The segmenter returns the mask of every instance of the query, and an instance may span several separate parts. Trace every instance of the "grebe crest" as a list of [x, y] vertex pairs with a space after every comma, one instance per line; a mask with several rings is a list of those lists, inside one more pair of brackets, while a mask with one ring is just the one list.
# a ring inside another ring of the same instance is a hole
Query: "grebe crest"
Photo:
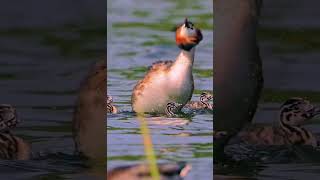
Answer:
[[180, 107], [183, 105], [175, 102], [169, 102], [166, 107], [165, 112], [168, 117], [173, 117], [177, 114], [174, 113], [177, 113], [179, 109], [179, 107]]
[[8, 104], [0, 104], [0, 132], [4, 132], [9, 130], [15, 128], [16, 126], [19, 122], [17, 115], [16, 109], [10, 105]]
[[176, 34], [176, 43], [178, 46], [180, 48], [184, 50], [188, 51], [198, 44], [202, 39], [203, 37], [200, 29], [195, 28], [193, 23], [187, 20], [189, 19], [185, 18], [185, 22], [177, 29]]

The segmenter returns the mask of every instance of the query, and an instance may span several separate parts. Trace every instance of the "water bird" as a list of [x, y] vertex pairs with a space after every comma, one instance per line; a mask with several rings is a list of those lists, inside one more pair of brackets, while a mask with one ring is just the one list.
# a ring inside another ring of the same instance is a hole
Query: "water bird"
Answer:
[[[138, 180], [142, 179], [147, 180], [151, 180], [152, 178], [151, 179], [150, 169], [148, 164], [139, 164], [135, 165], [123, 166], [117, 167], [107, 172], [107, 179], [110, 180]], [[158, 164], [158, 168], [160, 173], [160, 179], [163, 180], [182, 180], [188, 173], [191, 169], [191, 165], [188, 164], [184, 162], [178, 162], [176, 163], [164, 163]]]
[[172, 102], [176, 102], [185, 105], [191, 99], [194, 88], [194, 83], [192, 71], [195, 53], [195, 49], [202, 39], [202, 34], [200, 29], [194, 27], [194, 24], [186, 18], [183, 24], [176, 30], [175, 37], [176, 44], [181, 50], [175, 61], [160, 61], [153, 63], [142, 80], [138, 81], [133, 90], [131, 98], [132, 108], [134, 112], [141, 113], [160, 113], [164, 114], [167, 103]]
[[308, 101], [302, 98], [295, 97], [291, 98], [284, 102], [280, 108], [279, 126], [268, 126], [250, 125], [244, 128], [244, 130], [238, 133], [235, 138], [233, 138], [229, 141], [237, 142], [240, 140], [248, 144], [259, 145], [310, 145], [314, 147], [318, 147], [318, 142], [313, 133], [300, 126], [320, 113], [320, 108], [313, 105]]
[[15, 160], [27, 160], [30, 158], [31, 154], [31, 148], [30, 144], [21, 138], [14, 135], [9, 132], [1, 132], [0, 135], [0, 159]]
[[0, 104], [0, 132], [5, 132], [10, 130], [16, 127], [19, 122], [19, 121], [16, 110], [12, 105], [8, 104]]
[[0, 107], [0, 159], [22, 160], [24, 160], [29, 159], [29, 158], [31, 154], [31, 148], [28, 142], [27, 142], [23, 139], [14, 135], [9, 131], [11, 131], [16, 127], [19, 122], [19, 119], [17, 115], [16, 108], [9, 104], [1, 104]]
[[183, 105], [175, 102], [170, 102], [168, 103], [167, 103], [166, 107], [165, 112], [168, 117], [173, 117], [177, 116], [176, 114], [179, 110], [179, 108]]
[[212, 100], [213, 100], [213, 95], [209, 93], [205, 92], [203, 92], [200, 96], [200, 101], [191, 101], [187, 103], [184, 107], [190, 109], [196, 110], [205, 109], [213, 110], [213, 104], [210, 104], [209, 101]]
[[111, 96], [107, 95], [107, 101], [106, 99], [107, 105], [107, 113], [111, 113], [114, 114], [118, 113], [118, 110], [116, 106], [112, 105], [113, 101], [113, 98]]

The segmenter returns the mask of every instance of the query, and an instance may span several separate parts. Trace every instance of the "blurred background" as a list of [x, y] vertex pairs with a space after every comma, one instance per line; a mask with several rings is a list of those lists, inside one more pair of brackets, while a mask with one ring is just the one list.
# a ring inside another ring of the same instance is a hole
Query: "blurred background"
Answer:
[[[158, 1], [154, 0], [150, 1], [140, 0], [119, 0], [117, 1], [108, 1], [107, 18], [107, 88], [108, 94], [112, 96], [115, 104], [122, 112], [118, 114], [108, 115], [107, 120], [107, 168], [111, 169], [118, 166], [139, 163], [145, 161], [142, 138], [137, 118], [131, 114], [131, 96], [132, 90], [137, 81], [142, 79], [148, 68], [154, 62], [160, 60], [174, 60], [181, 50], [175, 45], [175, 38], [174, 27], [179, 24], [183, 23], [185, 16], [192, 22], [201, 29], [204, 37], [203, 41], [197, 46], [193, 70], [195, 85], [195, 90], [192, 99], [199, 101], [199, 96], [204, 90], [212, 93], [213, 81], [213, 12], [212, 1], [206, 0], [172, 0]], [[191, 164], [193, 168], [186, 179], [213, 179], [213, 141], [212, 137], [213, 129], [213, 117], [212, 113], [200, 113], [187, 119], [171, 120], [172, 125], [164, 125], [163, 122], [155, 123], [150, 119], [148, 120], [155, 149], [159, 162], [166, 161], [186, 161]]]
[[[12, 133], [32, 143], [32, 150], [37, 160], [33, 160], [20, 162], [16, 161], [0, 161], [0, 179], [61, 179], [74, 178], [95, 179], [84, 168], [83, 162], [73, 155], [74, 145], [71, 134], [71, 121], [77, 90], [81, 81], [87, 73], [92, 63], [104, 57], [105, 51], [106, 29], [106, 2], [78, 1], [45, 1], [33, 0], [29, 1], [5, 0], [1, 2], [0, 13], [0, 103], [12, 104], [17, 110], [21, 122]], [[100, 169], [105, 172], [105, 166]]]
[[[276, 125], [279, 118], [279, 107], [284, 101], [291, 97], [303, 97], [317, 104], [320, 104], [320, 85], [318, 82], [320, 64], [319, 60], [320, 56], [320, 22], [317, 20], [320, 15], [318, 9], [319, 2], [314, 0], [309, 2], [294, 0], [295, 1], [285, 0], [281, 1], [269, 0], [265, 0], [263, 3], [259, 20], [259, 28], [257, 34], [260, 51], [260, 55], [263, 62], [264, 84], [264, 88], [258, 109], [253, 122], [272, 124]], [[315, 178], [319, 176], [319, 161], [320, 153], [298, 151], [294, 154], [304, 160], [292, 162], [289, 156], [281, 156], [272, 158], [274, 163], [246, 163], [239, 166], [217, 169], [217, 173], [229, 174], [231, 180], [233, 175], [241, 175], [250, 179], [254, 178], [261, 179], [300, 179]], [[320, 133], [320, 119], [317, 117], [304, 126], [318, 136]], [[271, 151], [261, 152], [265, 153], [267, 157], [271, 157], [276, 153]], [[293, 152], [290, 147], [286, 150]]]

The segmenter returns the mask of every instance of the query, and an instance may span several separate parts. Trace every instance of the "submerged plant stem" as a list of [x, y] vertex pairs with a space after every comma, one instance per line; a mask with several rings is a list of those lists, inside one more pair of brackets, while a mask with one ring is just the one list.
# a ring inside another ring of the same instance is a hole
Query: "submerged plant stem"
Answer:
[[143, 115], [142, 114], [138, 114], [138, 119], [140, 122], [140, 126], [143, 139], [144, 147], [144, 149], [148, 163], [150, 166], [151, 176], [153, 180], [160, 180], [160, 177], [158, 169], [157, 164], [156, 156], [155, 155], [151, 137], [147, 124], [147, 123]]

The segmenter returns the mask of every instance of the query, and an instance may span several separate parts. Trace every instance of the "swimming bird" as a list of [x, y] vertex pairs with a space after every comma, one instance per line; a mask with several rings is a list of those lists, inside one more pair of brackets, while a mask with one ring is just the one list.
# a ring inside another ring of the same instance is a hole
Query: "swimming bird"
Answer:
[[175, 102], [169, 102], [166, 107], [165, 112], [168, 117], [175, 117], [177, 112], [179, 111], [179, 108], [183, 105]]
[[250, 125], [242, 130], [244, 131], [239, 132], [235, 138], [232, 138], [228, 144], [233, 141], [233, 142], [237, 142], [240, 140], [246, 143], [256, 145], [291, 145], [295, 144], [302, 145], [310, 145], [317, 148], [318, 144], [316, 137], [312, 134], [313, 133], [300, 126], [320, 113], [320, 109], [314, 106], [308, 101], [302, 98], [295, 98], [297, 97], [288, 99], [280, 108], [279, 126], [268, 126]]
[[0, 135], [0, 159], [13, 160], [28, 160], [31, 156], [31, 148], [30, 144], [21, 138], [18, 137], [14, 135], [9, 132], [1, 132]]
[[118, 113], [118, 110], [116, 106], [112, 105], [113, 99], [111, 96], [107, 95], [107, 113], [111, 113], [115, 114]]
[[19, 121], [16, 110], [15, 108], [8, 104], [0, 104], [0, 132], [5, 132], [10, 130], [16, 127], [19, 122]]
[[[150, 180], [152, 179], [150, 173], [150, 168], [148, 164], [139, 164], [135, 165], [123, 166], [117, 167], [107, 172], [107, 179], [110, 180], [139, 180], [143, 179], [146, 180]], [[184, 162], [178, 162], [176, 163], [166, 163], [158, 164], [158, 167], [160, 175], [160, 179], [163, 180], [182, 180], [188, 173], [191, 169], [191, 165], [188, 164]]]
[[213, 110], [213, 104], [210, 104], [209, 101], [213, 99], [213, 95], [209, 93], [205, 92], [203, 92], [200, 96], [200, 101], [191, 101], [187, 103], [184, 107], [190, 109], [196, 110], [205, 109]]
[[30, 158], [31, 154], [31, 149], [29, 143], [24, 140], [23, 139], [12, 134], [10, 131], [16, 127], [19, 121], [16, 110], [12, 105], [6, 104], [1, 104], [0, 107], [0, 159], [15, 160], [25, 160]]
[[195, 28], [193, 23], [186, 18], [184, 22], [176, 31], [175, 36], [176, 44], [181, 50], [175, 61], [160, 61], [153, 63], [149, 70], [142, 80], [139, 81], [134, 87], [131, 99], [133, 111], [139, 113], [144, 113], [148, 112], [157, 113], [165, 113], [165, 109], [168, 102], [176, 102], [184, 105], [191, 99], [194, 88], [194, 83], [192, 71], [195, 53], [195, 49], [202, 39], [202, 34], [200, 29]]

